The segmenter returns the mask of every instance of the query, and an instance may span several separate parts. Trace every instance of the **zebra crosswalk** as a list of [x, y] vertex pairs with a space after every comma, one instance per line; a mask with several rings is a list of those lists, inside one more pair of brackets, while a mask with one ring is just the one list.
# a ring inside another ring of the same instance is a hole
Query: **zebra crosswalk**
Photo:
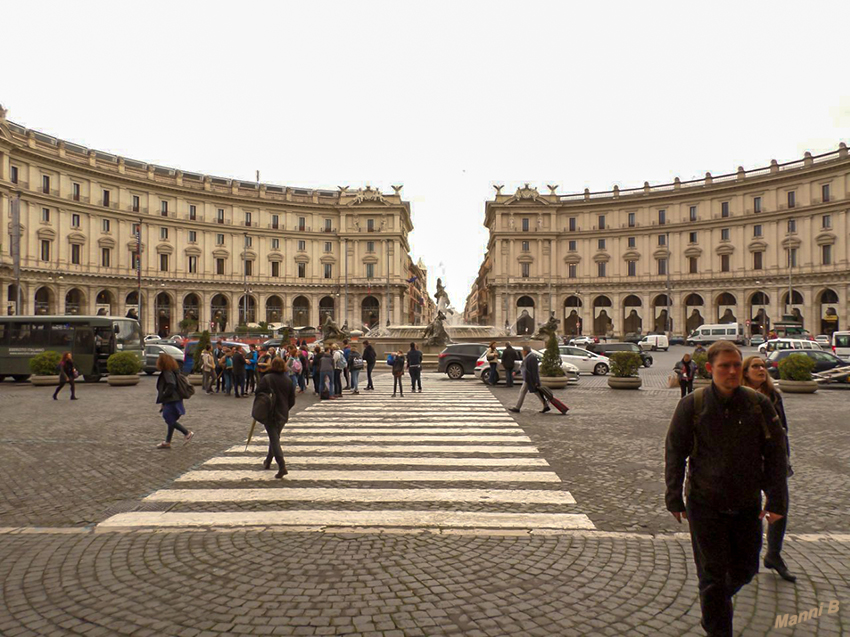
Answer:
[[422, 379], [427, 391], [392, 399], [390, 376], [376, 375], [376, 391], [314, 404], [291, 418], [281, 439], [289, 473], [282, 481], [261, 467], [267, 451], [266, 431], [258, 430], [250, 444], [236, 444], [182, 475], [169, 486], [147, 496], [143, 502], [167, 506], [167, 511], [138, 511], [116, 514], [100, 523], [96, 530], [271, 527], [298, 530], [334, 530], [358, 527], [411, 531], [491, 533], [495, 530], [546, 532], [596, 528], [536, 447], [485, 386], [447, 381], [442, 376], [428, 374]]

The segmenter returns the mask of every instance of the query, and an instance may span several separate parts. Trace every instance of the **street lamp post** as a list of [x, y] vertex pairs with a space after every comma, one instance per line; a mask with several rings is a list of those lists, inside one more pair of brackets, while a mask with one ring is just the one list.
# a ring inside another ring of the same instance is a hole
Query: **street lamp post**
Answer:
[[136, 236], [137, 244], [137, 299], [138, 319], [142, 327], [142, 331], [145, 332], [142, 310], [142, 245], [141, 241], [142, 227], [142, 218], [139, 218], [138, 223]]
[[248, 303], [247, 276], [247, 258], [248, 236], [247, 232], [243, 232], [243, 237], [243, 302], [243, 323], [247, 326], [248, 321], [247, 308]]
[[344, 300], [344, 304], [343, 325], [347, 324], [348, 312], [348, 252], [347, 248], [348, 244], [348, 238], [346, 237], [343, 242], [344, 258], [345, 277]]
[[669, 338], [672, 329], [671, 310], [671, 286], [670, 277], [671, 261], [670, 263], [671, 250], [669, 232], [666, 232], [666, 239], [667, 248], [666, 267], [665, 269], [666, 273], [666, 313], [665, 330]]

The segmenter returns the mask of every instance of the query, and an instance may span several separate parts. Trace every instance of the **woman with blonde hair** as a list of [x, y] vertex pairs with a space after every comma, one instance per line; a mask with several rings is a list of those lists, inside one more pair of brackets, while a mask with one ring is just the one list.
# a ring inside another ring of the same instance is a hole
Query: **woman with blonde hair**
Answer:
[[[781, 394], [775, 386], [772, 379], [768, 373], [766, 361], [758, 355], [750, 355], [743, 360], [743, 384], [767, 396], [771, 401], [779, 417], [786, 436], [786, 449], [789, 457], [788, 470], [788, 476], [794, 475], [790, 464], [790, 448], [788, 438], [788, 425]], [[776, 570], [779, 575], [788, 582], [796, 582], [796, 577], [789, 572], [781, 556], [781, 550], [787, 523], [787, 515], [768, 525], [767, 538], [767, 550], [764, 560], [765, 568]]]
[[157, 382], [157, 398], [156, 403], [162, 405], [161, 410], [162, 416], [168, 427], [166, 440], [157, 445], [157, 449], [170, 449], [172, 436], [175, 429], [181, 432], [184, 436], [184, 443], [188, 443], [192, 439], [194, 432], [188, 430], [178, 422], [179, 418], [186, 413], [183, 401], [177, 389], [177, 375], [179, 371], [179, 366], [175, 359], [163, 351], [157, 359], [156, 367], [160, 372]]

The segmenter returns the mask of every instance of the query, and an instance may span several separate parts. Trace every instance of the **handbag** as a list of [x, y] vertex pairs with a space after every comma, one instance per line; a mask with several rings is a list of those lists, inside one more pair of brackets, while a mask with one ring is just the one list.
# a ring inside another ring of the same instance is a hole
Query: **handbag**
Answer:
[[179, 372], [175, 372], [176, 380], [176, 386], [178, 395], [182, 400], [186, 400], [192, 397], [195, 392], [194, 387], [189, 382], [185, 375]]
[[275, 395], [270, 389], [268, 393], [256, 393], [252, 407], [252, 418], [264, 425], [272, 423], [275, 411]]
[[677, 374], [674, 373], [669, 376], [667, 386], [668, 384], [668, 388], [676, 388], [679, 386], [679, 382]]

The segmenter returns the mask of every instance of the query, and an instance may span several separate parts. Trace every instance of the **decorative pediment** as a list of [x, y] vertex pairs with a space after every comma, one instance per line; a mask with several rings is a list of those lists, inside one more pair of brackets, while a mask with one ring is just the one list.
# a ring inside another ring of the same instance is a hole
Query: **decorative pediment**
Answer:
[[308, 254], [304, 253], [300, 253], [295, 256], [295, 262], [298, 263], [308, 263], [310, 262], [310, 258]]
[[782, 242], [782, 247], [786, 249], [792, 248], [797, 249], [801, 247], [802, 243], [798, 237], [794, 236], [790, 236], [785, 238]]
[[526, 202], [530, 201], [536, 203], [542, 203], [549, 206], [549, 202], [545, 198], [541, 198], [539, 191], [535, 188], [530, 187], [527, 182], [523, 187], [517, 189], [513, 197], [505, 202], [505, 206], [514, 203]]
[[606, 262], [610, 261], [610, 255], [605, 252], [597, 252], [593, 257], [593, 261], [598, 263], [601, 262]]
[[184, 249], [185, 255], [190, 256], [202, 256], [202, 250], [196, 246], [189, 246]]
[[222, 258], [226, 259], [229, 258], [229, 251], [226, 249], [220, 247], [213, 250], [212, 254], [214, 258]]
[[114, 248], [116, 244], [115, 240], [111, 237], [106, 236], [102, 236], [102, 237], [98, 239], [98, 246], [102, 248]]
[[256, 252], [252, 250], [244, 250], [240, 255], [240, 259], [245, 260], [256, 260], [257, 256]]
[[173, 245], [166, 243], [159, 243], [156, 247], [156, 252], [159, 254], [173, 254], [174, 250]]
[[732, 255], [735, 250], [734, 246], [730, 243], [725, 243], [716, 247], [715, 251], [717, 255]]
[[816, 236], [816, 242], [819, 246], [826, 245], [830, 245], [834, 244], [836, 240], [836, 235], [828, 231], [824, 231]]
[[521, 263], [533, 263], [534, 261], [534, 257], [529, 253], [523, 253], [518, 257], [517, 261]]
[[696, 246], [689, 246], [684, 252], [685, 257], [700, 257], [703, 251], [700, 247]]
[[280, 252], [270, 252], [267, 256], [268, 261], [281, 262], [283, 261], [284, 257]]
[[767, 248], [767, 243], [760, 239], [755, 239], [748, 244], [748, 248], [749, 252], [764, 252]]
[[[130, 252], [134, 253], [138, 250], [138, 245], [136, 240], [129, 240], [126, 245]], [[144, 252], [145, 250], [145, 244], [143, 241], [141, 244], [141, 251]]]
[[347, 204], [348, 206], [352, 206], [370, 202], [380, 203], [384, 205], [390, 205], [384, 199], [383, 194], [377, 189], [373, 189], [369, 186], [365, 189], [359, 189], [353, 193], [346, 190], [345, 192], [340, 192], [341, 198], [343, 195], [353, 197]]
[[371, 254], [364, 257], [363, 256], [362, 262], [365, 264], [377, 264], [378, 262], [378, 258]]
[[56, 232], [52, 228], [48, 227], [43, 227], [38, 229], [37, 233], [37, 237], [42, 240], [52, 240], [56, 238]]
[[87, 236], [80, 232], [71, 232], [67, 237], [68, 242], [72, 244], [84, 245], [87, 240]]
[[653, 259], [668, 259], [670, 255], [670, 251], [665, 247], [658, 247], [653, 253]]
[[641, 258], [641, 254], [637, 250], [633, 249], [628, 249], [622, 256], [623, 260], [628, 261], [636, 261]]
[[331, 254], [325, 254], [320, 258], [320, 262], [324, 264], [325, 263], [332, 263], [332, 264], [337, 262], [337, 259]]
[[564, 257], [564, 262], [567, 264], [579, 264], [581, 261], [581, 256], [577, 253], [570, 253]]

